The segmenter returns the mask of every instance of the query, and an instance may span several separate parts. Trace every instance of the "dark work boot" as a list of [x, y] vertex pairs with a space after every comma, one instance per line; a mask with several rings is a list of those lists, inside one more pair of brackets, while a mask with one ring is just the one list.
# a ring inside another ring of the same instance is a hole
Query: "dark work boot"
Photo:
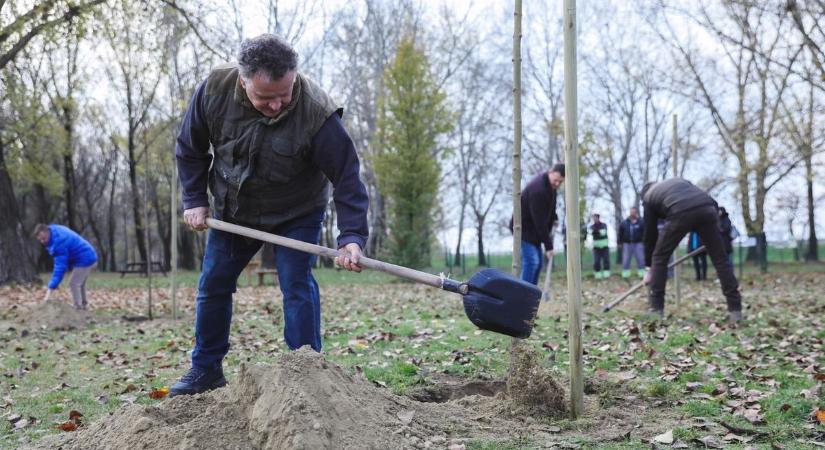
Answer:
[[226, 385], [226, 381], [221, 368], [210, 370], [192, 366], [188, 373], [186, 374], [170, 388], [168, 396], [173, 397], [177, 395], [191, 395], [204, 392], [218, 388]]

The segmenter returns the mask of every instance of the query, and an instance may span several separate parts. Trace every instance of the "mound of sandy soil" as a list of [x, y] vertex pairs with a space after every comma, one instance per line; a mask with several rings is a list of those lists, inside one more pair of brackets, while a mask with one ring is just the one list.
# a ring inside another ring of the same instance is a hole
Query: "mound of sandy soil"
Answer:
[[493, 427], [496, 418], [486, 418], [482, 427], [472, 417], [474, 413], [470, 408], [450, 403], [424, 403], [393, 394], [358, 375], [353, 375], [310, 350], [299, 350], [282, 356], [275, 366], [243, 366], [239, 374], [228, 387], [196, 396], [180, 396], [165, 400], [157, 406], [130, 405], [103, 420], [75, 432], [53, 436], [36, 443], [34, 448], [59, 448], [64, 450], [127, 449], [332, 449], [444, 448], [467, 439], [495, 435], [509, 426]]
[[57, 300], [50, 300], [36, 305], [31, 309], [22, 313], [17, 320], [22, 326], [33, 329], [60, 330], [82, 329], [86, 327], [92, 319], [88, 311], [77, 309], [65, 302]]
[[521, 375], [538, 377], [535, 383], [521, 387], [509, 384], [506, 390], [519, 396], [521, 403], [508, 396], [502, 381], [448, 383], [423, 402], [404, 396], [398, 396], [324, 359], [322, 355], [306, 348], [282, 355], [274, 366], [244, 365], [227, 387], [199, 395], [169, 398], [154, 406], [128, 405], [109, 416], [73, 432], [50, 436], [34, 443], [28, 449], [102, 450], [174, 449], [178, 450], [213, 449], [243, 450], [306, 449], [413, 449], [418, 448], [463, 449], [470, 440], [495, 441], [522, 438], [533, 440], [541, 447], [561, 446], [568, 439], [580, 439], [584, 429], [590, 429], [589, 437], [598, 442], [623, 440], [632, 434], [648, 437], [661, 433], [662, 417], [655, 426], [647, 427], [645, 405], [626, 402], [607, 409], [599, 407], [591, 397], [586, 408], [592, 412], [574, 427], [564, 431], [532, 413], [558, 416], [564, 411], [554, 411], [523, 400], [531, 395], [550, 401], [558, 401], [555, 385], [532, 369], [533, 355], [527, 352], [517, 364], [528, 370]]

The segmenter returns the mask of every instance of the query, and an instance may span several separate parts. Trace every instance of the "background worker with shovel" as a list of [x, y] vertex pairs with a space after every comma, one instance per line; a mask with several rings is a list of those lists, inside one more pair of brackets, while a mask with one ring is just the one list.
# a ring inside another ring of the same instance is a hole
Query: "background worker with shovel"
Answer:
[[43, 224], [37, 224], [34, 233], [35, 238], [42, 244], [54, 259], [52, 278], [48, 284], [44, 301], [48, 301], [61, 282], [66, 271], [70, 270], [72, 275], [69, 283], [75, 309], [88, 309], [85, 286], [87, 279], [97, 262], [97, 254], [92, 245], [76, 232], [65, 226], [53, 224], [49, 225]]
[[[207, 185], [212, 196], [211, 214], [214, 219], [278, 234], [295, 240], [317, 244], [328, 198], [328, 183], [332, 181], [339, 231], [337, 264], [346, 269], [360, 272], [359, 259], [368, 234], [366, 189], [359, 178], [359, 163], [353, 143], [340, 121], [342, 111], [318, 85], [297, 71], [297, 55], [290, 45], [274, 35], [266, 34], [242, 42], [237, 64], [215, 68], [197, 88], [186, 113], [177, 142], [176, 156], [183, 193], [185, 223], [197, 230], [204, 230], [210, 212]], [[233, 296], [240, 273], [261, 246], [261, 241], [210, 228], [198, 289], [195, 324], [195, 346], [192, 353], [192, 368], [170, 390], [169, 396], [202, 392], [226, 385], [222, 370], [222, 360], [228, 351]], [[311, 271], [315, 255], [278, 246], [276, 256], [279, 281], [284, 299], [284, 337], [290, 350], [309, 345], [318, 352], [321, 348], [319, 289]]]
[[[732, 266], [728, 264], [726, 252], [719, 231], [718, 206], [716, 202], [711, 196], [688, 181], [680, 178], [675, 178], [653, 183], [646, 183], [641, 192], [644, 210], [644, 223], [645, 257], [648, 270], [643, 281], [649, 285], [649, 312], [664, 318], [664, 300], [668, 261], [678, 244], [688, 232], [695, 231], [704, 244], [719, 277], [722, 289], [727, 301], [728, 319], [734, 323], [742, 320], [741, 294]], [[657, 227], [658, 219], [665, 219], [665, 224], [660, 233]]]

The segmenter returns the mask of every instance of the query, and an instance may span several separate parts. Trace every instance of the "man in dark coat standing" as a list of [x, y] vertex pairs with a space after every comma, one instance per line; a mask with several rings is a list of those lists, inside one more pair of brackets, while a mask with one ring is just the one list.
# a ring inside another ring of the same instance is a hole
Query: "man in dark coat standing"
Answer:
[[[555, 210], [556, 204], [556, 192], [563, 182], [565, 175], [565, 164], [556, 164], [548, 171], [540, 173], [531, 179], [522, 191], [520, 201], [522, 217], [521, 260], [522, 264], [521, 279], [537, 285], [542, 265], [542, 257], [541, 246], [544, 245], [545, 254], [548, 259], [553, 257], [552, 226], [557, 219]], [[511, 217], [510, 226], [512, 232], [513, 226], [513, 221]]]
[[[644, 279], [650, 290], [649, 301], [650, 312], [664, 318], [664, 301], [668, 260], [684, 236], [691, 231], [695, 231], [704, 244], [720, 279], [721, 287], [727, 301], [728, 319], [732, 322], [742, 321], [742, 306], [738, 283], [732, 267], [728, 262], [723, 241], [719, 232], [718, 205], [714, 199], [688, 181], [679, 177], [645, 185], [642, 190], [644, 213], [645, 258], [648, 269]], [[661, 232], [657, 228], [658, 219], [664, 219], [666, 222]]]

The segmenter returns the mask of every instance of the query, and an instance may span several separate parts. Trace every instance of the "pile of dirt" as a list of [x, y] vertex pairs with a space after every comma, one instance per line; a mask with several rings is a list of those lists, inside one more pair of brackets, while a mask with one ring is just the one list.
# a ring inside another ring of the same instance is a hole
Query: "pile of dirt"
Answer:
[[275, 366], [243, 366], [238, 376], [228, 387], [196, 396], [181, 396], [165, 400], [157, 406], [127, 406], [105, 419], [75, 432], [52, 436], [34, 444], [36, 448], [71, 450], [164, 448], [185, 449], [306, 449], [359, 448], [373, 449], [400, 448], [444, 448], [471, 438], [494, 437], [513, 426], [488, 420], [482, 427], [474, 420], [472, 411], [457, 404], [422, 403], [378, 387], [359, 375], [353, 375], [314, 352], [304, 349], [282, 355]]
[[556, 382], [552, 376], [540, 363], [540, 355], [538, 351], [526, 345], [519, 345], [514, 348], [509, 376], [507, 380], [507, 395], [514, 413], [538, 417], [560, 417], [566, 414], [564, 389]]
[[51, 300], [38, 304], [31, 309], [21, 314], [17, 321], [23, 326], [32, 329], [57, 330], [68, 330], [85, 328], [91, 322], [91, 317], [88, 311], [84, 310], [79, 310], [65, 302], [57, 300]]

